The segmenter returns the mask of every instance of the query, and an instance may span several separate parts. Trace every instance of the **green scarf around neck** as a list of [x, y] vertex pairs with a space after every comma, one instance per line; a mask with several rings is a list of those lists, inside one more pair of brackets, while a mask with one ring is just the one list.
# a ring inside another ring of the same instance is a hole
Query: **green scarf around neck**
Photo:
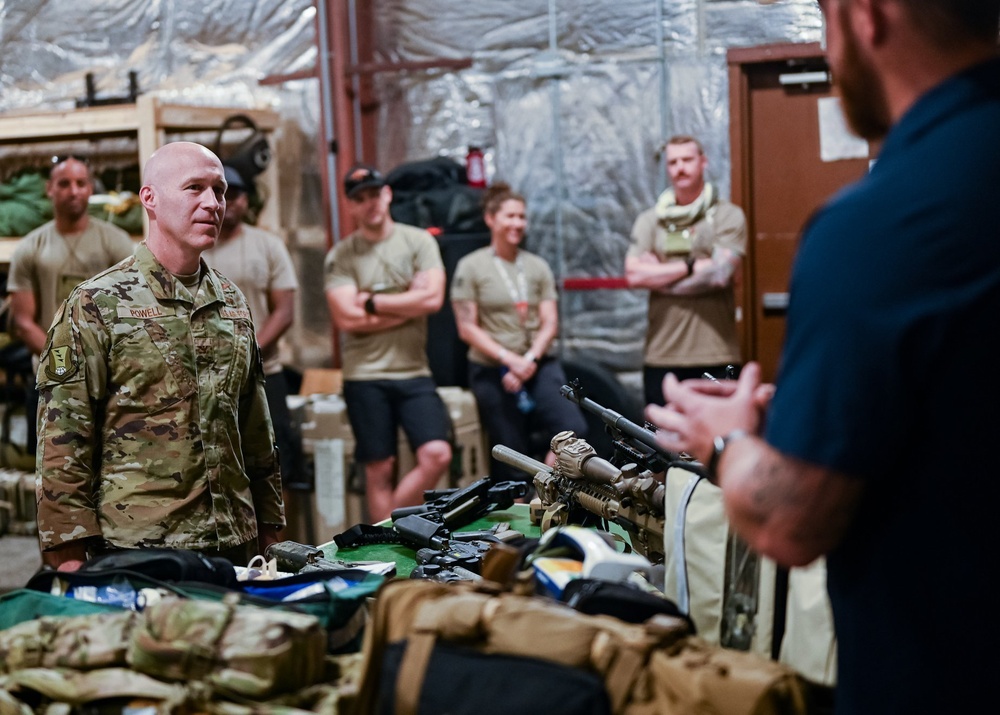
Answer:
[[665, 232], [665, 241], [661, 241], [660, 251], [666, 255], [686, 254], [690, 253], [692, 246], [690, 227], [700, 221], [717, 200], [717, 191], [711, 183], [706, 182], [702, 192], [692, 203], [678, 206], [673, 189], [668, 189], [661, 194], [655, 206], [655, 213], [659, 227]]

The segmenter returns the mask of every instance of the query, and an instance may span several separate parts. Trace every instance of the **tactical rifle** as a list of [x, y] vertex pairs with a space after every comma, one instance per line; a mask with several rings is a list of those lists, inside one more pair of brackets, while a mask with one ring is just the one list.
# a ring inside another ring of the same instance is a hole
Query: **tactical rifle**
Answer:
[[[285, 572], [300, 573], [334, 571], [341, 571], [368, 566], [380, 562], [350, 562], [337, 559], [327, 559], [323, 550], [319, 548], [305, 545], [294, 541], [283, 541], [271, 544], [266, 548], [264, 556], [269, 560], [274, 559], [278, 569]], [[391, 576], [386, 569], [381, 572]]]
[[400, 544], [420, 548], [445, 549], [452, 532], [467, 525], [493, 511], [510, 507], [516, 499], [527, 494], [527, 485], [522, 482], [491, 482], [489, 478], [483, 478], [465, 487], [442, 490], [428, 490], [424, 492], [425, 504], [397, 509], [391, 513], [392, 527], [358, 524], [333, 538], [339, 549], [374, 544]]
[[464, 488], [424, 491], [425, 504], [397, 509], [391, 513], [392, 526], [358, 524], [333, 538], [339, 549], [374, 544], [398, 544], [415, 548], [417, 561], [422, 565], [415, 572], [416, 576], [446, 580], [478, 578], [479, 563], [491, 544], [518, 536], [518, 532], [497, 530], [464, 534], [454, 532], [493, 511], [510, 507], [518, 497], [526, 496], [528, 485], [523, 482], [492, 482], [485, 477]]
[[541, 525], [543, 532], [552, 527], [570, 523], [587, 524], [595, 518], [617, 524], [628, 533], [633, 549], [655, 563], [664, 562], [664, 483], [652, 469], [642, 469], [634, 462], [619, 467], [598, 456], [591, 445], [571, 431], [563, 431], [554, 436], [550, 446], [556, 457], [556, 466], [550, 467], [503, 445], [496, 445], [492, 451], [494, 458], [533, 476], [537, 496], [531, 503], [532, 522]]
[[495, 510], [509, 508], [516, 499], [527, 495], [526, 483], [512, 481], [494, 482], [487, 478], [483, 478], [463, 488], [424, 491], [424, 504], [415, 506], [395, 509], [391, 514], [394, 529], [406, 538], [420, 546], [441, 546], [435, 539], [446, 539], [451, 532], [476, 520]]
[[679, 467], [701, 474], [701, 465], [682, 455], [670, 452], [662, 447], [657, 441], [654, 427], [647, 422], [643, 427], [629, 420], [619, 413], [598, 403], [587, 397], [579, 380], [572, 380], [569, 384], [562, 386], [561, 393], [565, 398], [577, 404], [582, 408], [600, 417], [613, 441], [615, 452], [610, 461], [619, 467], [633, 462], [642, 470], [647, 470], [654, 473], [664, 473], [671, 467]]

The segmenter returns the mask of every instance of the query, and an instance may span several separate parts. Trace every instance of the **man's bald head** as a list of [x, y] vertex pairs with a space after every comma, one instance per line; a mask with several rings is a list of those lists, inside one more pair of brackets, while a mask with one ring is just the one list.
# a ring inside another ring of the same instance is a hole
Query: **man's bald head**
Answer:
[[149, 230], [146, 244], [162, 264], [175, 274], [188, 273], [197, 270], [201, 251], [213, 246], [218, 238], [225, 209], [225, 193], [227, 185], [222, 164], [215, 154], [201, 145], [188, 142], [176, 142], [165, 145], [152, 154], [145, 164], [140, 198], [149, 218]]
[[217, 164], [222, 173], [222, 164], [216, 155], [204, 146], [193, 142], [174, 142], [165, 145], [154, 151], [147, 161], [143, 171], [143, 186], [154, 186], [161, 185], [167, 176], [172, 176], [188, 162], [204, 160]]

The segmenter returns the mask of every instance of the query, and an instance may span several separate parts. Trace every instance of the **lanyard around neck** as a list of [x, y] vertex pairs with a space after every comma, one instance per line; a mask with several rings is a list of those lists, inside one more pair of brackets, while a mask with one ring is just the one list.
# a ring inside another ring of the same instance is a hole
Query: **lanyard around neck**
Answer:
[[493, 251], [493, 260], [497, 270], [504, 281], [522, 324], [527, 321], [528, 293], [526, 277], [520, 252], [518, 254], [514, 262], [516, 270], [516, 283], [512, 279], [499, 256]]

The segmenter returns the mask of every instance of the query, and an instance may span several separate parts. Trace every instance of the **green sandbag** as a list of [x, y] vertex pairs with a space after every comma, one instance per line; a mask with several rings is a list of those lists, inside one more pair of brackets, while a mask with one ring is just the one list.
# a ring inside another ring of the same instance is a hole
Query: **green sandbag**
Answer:
[[53, 215], [50, 201], [45, 192], [46, 181], [41, 175], [26, 172], [0, 185], [0, 236], [23, 236], [51, 219]]

